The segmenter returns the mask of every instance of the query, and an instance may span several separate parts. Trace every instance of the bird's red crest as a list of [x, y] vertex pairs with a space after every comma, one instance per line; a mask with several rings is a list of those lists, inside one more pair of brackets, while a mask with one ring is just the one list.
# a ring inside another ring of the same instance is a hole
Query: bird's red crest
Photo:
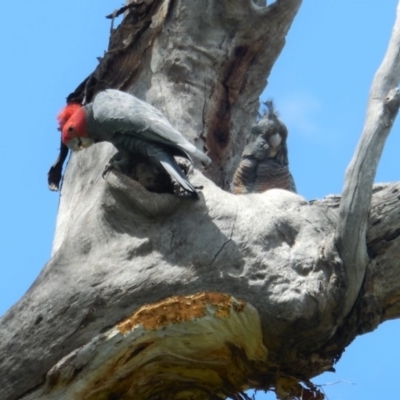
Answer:
[[60, 129], [61, 131], [66, 123], [75, 112], [81, 108], [81, 105], [77, 103], [70, 103], [65, 106], [57, 116], [57, 119], [59, 123]]
[[59, 124], [61, 133], [61, 137], [64, 144], [68, 145], [71, 140], [77, 137], [87, 137], [88, 135], [86, 130], [85, 109], [80, 104], [72, 103], [65, 106], [63, 110], [59, 113], [57, 117]]

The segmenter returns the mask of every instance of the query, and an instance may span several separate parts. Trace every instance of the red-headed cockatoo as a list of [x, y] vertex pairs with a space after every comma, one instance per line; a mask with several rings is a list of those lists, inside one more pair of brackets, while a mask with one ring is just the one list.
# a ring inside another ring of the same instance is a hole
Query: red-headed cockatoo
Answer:
[[192, 156], [207, 164], [211, 162], [209, 158], [186, 139], [171, 124], [161, 112], [149, 104], [127, 93], [118, 90], [108, 89], [97, 94], [93, 102], [82, 106], [78, 104], [69, 104], [59, 113], [58, 117], [63, 143], [73, 151], [88, 147], [94, 143], [105, 141], [112, 143], [119, 152], [119, 156], [115, 156], [111, 159], [108, 167], [105, 172], [111, 167], [116, 166], [123, 161], [117, 161], [121, 154], [140, 155], [147, 157], [151, 162], [164, 168], [169, 175], [174, 178], [183, 189], [197, 197], [196, 189], [188, 180], [176, 162], [173, 156], [180, 156], [190, 160]]

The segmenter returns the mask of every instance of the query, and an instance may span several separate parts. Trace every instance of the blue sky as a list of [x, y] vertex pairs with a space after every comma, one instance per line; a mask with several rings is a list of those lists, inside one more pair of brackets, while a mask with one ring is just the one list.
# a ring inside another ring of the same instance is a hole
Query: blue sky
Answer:
[[[36, 2], [23, 1], [16, 5], [7, 1], [2, 7], [4, 18], [0, 27], [2, 42], [1, 84], [2, 92], [2, 130], [3, 144], [0, 148], [0, 178], [2, 194], [0, 198], [0, 248], [2, 255], [0, 270], [0, 314], [2, 314], [24, 294], [49, 258], [54, 231], [59, 195], [47, 190], [46, 173], [57, 155], [59, 140], [55, 117], [68, 95], [94, 68], [107, 46], [110, 24], [104, 17], [122, 4], [122, 0], [71, 0], [67, 2], [42, 1]], [[310, 199], [341, 192], [345, 170], [351, 158], [363, 126], [367, 98], [372, 78], [384, 55], [395, 18], [396, 1], [335, 1], [305, 0], [287, 39], [287, 44], [271, 75], [263, 99], [272, 97], [289, 130], [289, 152], [291, 168], [300, 194]], [[325, 374], [314, 379], [315, 383], [344, 382], [324, 388], [330, 400], [392, 398], [400, 366], [399, 321], [384, 323], [376, 332], [358, 338], [346, 351], [336, 367], [337, 374]], [[400, 144], [400, 124], [396, 123], [386, 146], [376, 178], [377, 182], [396, 181], [400, 179], [398, 151]], [[274, 398], [259, 393], [257, 399]]]

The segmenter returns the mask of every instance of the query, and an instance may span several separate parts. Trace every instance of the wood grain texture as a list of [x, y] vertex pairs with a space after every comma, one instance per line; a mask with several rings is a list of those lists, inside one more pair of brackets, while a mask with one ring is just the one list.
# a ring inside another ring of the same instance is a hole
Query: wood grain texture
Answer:
[[[141, 388], [149, 399], [179, 381], [181, 398], [216, 399], [234, 395], [249, 387], [266, 389], [285, 386], [282, 376], [304, 382], [323, 371], [331, 370], [346, 347], [358, 335], [373, 330], [382, 321], [400, 316], [399, 237], [399, 184], [381, 185], [371, 190], [374, 170], [383, 141], [375, 136], [387, 134], [381, 123], [391, 124], [398, 108], [396, 92], [389, 91], [394, 81], [384, 79], [386, 91], [378, 92], [367, 121], [367, 140], [362, 140], [359, 155], [349, 170], [343, 202], [339, 196], [311, 202], [287, 190], [276, 189], [239, 196], [225, 191], [238, 165], [249, 127], [254, 123], [259, 97], [272, 67], [285, 42], [285, 36], [302, 1], [278, 0], [266, 7], [252, 1], [202, 0], [195, 2], [138, 0], [111, 39], [115, 41], [93, 78], [86, 79], [70, 97], [83, 101], [105, 85], [117, 85], [158, 107], [179, 130], [200, 149], [207, 149], [213, 158], [213, 167], [202, 174], [198, 168], [190, 173], [191, 183], [202, 188], [198, 202], [164, 193], [150, 193], [137, 182], [115, 171], [102, 178], [102, 169], [115, 150], [108, 144], [98, 144], [72, 156], [65, 173], [52, 256], [28, 292], [0, 319], [0, 399], [31, 399], [39, 396], [59, 398], [89, 398], [97, 388], [106, 388], [101, 398], [130, 399], [129, 386], [108, 384], [135, 374], [141, 357], [150, 353], [148, 368]], [[201, 321], [194, 331], [203, 335], [223, 332], [213, 344], [217, 358], [212, 378], [185, 375], [195, 364], [208, 365], [207, 352], [180, 352], [158, 339], [158, 347], [147, 345], [168, 326], [187, 350], [196, 350], [199, 341], [184, 333], [190, 316]], [[115, 360], [116, 370], [108, 368], [103, 381], [92, 380], [96, 366], [107, 365], [107, 360]], [[166, 377], [164, 367], [172, 361], [181, 373]], [[202, 293], [214, 294], [200, 306], [192, 299]], [[157, 312], [153, 319], [139, 319], [148, 308]], [[156, 370], [165, 375], [154, 383], [151, 378]], [[168, 306], [177, 299], [178, 309]], [[187, 301], [193, 306], [188, 313]]]
[[342, 201], [340, 206], [338, 227], [335, 236], [335, 243], [343, 260], [347, 267], [349, 291], [347, 295], [347, 305], [345, 310], [349, 311], [358, 295], [363, 280], [368, 259], [366, 244], [366, 234], [368, 214], [370, 207], [372, 187], [383, 148], [399, 109], [400, 103], [400, 93], [397, 88], [400, 81], [400, 2], [397, 9], [397, 16], [388, 48], [383, 60], [374, 77], [370, 92], [365, 123], [361, 137], [351, 162], [346, 172]]

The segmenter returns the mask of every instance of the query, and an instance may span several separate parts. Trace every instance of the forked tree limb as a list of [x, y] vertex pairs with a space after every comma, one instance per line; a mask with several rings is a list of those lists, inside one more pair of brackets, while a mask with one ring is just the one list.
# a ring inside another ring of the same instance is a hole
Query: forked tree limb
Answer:
[[[107, 177], [109, 187], [86, 220], [88, 226], [102, 225], [104, 238], [99, 244], [91, 243], [76, 230], [72, 233], [75, 238], [64, 245], [23, 300], [5, 316], [2, 322], [0, 349], [4, 357], [1, 361], [4, 381], [0, 393], [25, 400], [46, 400], [95, 399], [99, 396], [135, 393], [140, 400], [165, 390], [167, 394], [188, 384], [193, 390], [219, 392], [225, 379], [239, 389], [251, 386], [267, 390], [282, 374], [305, 380], [332, 368], [348, 344], [359, 334], [374, 330], [383, 320], [400, 317], [400, 271], [396, 262], [400, 258], [399, 183], [375, 187], [368, 232], [368, 242], [371, 258], [362, 292], [350, 315], [342, 326], [335, 326], [334, 296], [330, 293], [337, 277], [325, 260], [318, 257], [320, 243], [329, 238], [338, 209], [340, 196], [309, 204], [296, 195], [278, 190], [250, 196], [235, 196], [221, 191], [197, 172], [193, 181], [204, 186], [205, 203], [178, 202], [172, 196], [150, 194], [122, 175], [111, 173]], [[36, 381], [37, 388], [21, 395], [20, 387]], [[176, 296], [164, 298], [166, 285], [173, 285]], [[216, 291], [235, 291], [238, 301]], [[187, 260], [194, 256], [199, 264], [187, 269]], [[174, 246], [179, 258], [171, 260], [170, 243]], [[69, 291], [60, 292], [57, 281], [69, 287]], [[164, 258], [152, 253], [153, 246], [163, 253]], [[46, 370], [46, 376], [35, 376], [35, 370]], [[190, 210], [190, 221], [181, 217]], [[247, 244], [245, 238], [252, 235], [254, 239]], [[79, 262], [81, 254], [85, 254], [85, 263]], [[139, 257], [141, 262], [132, 262], [131, 257]], [[252, 258], [246, 261], [237, 259], [242, 256]], [[49, 295], [52, 303], [42, 302]], [[160, 231], [160, 217], [165, 227]], [[118, 254], [119, 263], [112, 264]], [[151, 273], [160, 264], [157, 274]], [[170, 215], [165, 224], [165, 212]], [[331, 331], [337, 332], [328, 340]], [[149, 271], [146, 277], [141, 270]]]
[[208, 398], [240, 397], [239, 392], [250, 387], [285, 390], [285, 377], [297, 378], [287, 385], [297, 392], [297, 380], [306, 380], [332, 367], [348, 344], [359, 334], [372, 330], [383, 320], [400, 316], [399, 240], [398, 201], [399, 183], [375, 191], [367, 229], [372, 183], [383, 142], [376, 134], [386, 135], [398, 108], [397, 93], [385, 101], [394, 85], [382, 75], [387, 89], [373, 89], [365, 131], [367, 139], [360, 142], [359, 153], [350, 167], [339, 218], [337, 200], [309, 203], [302, 197], [284, 190], [271, 190], [261, 194], [234, 195], [223, 190], [235, 169], [248, 131], [257, 112], [259, 95], [284, 42], [301, 0], [278, 0], [263, 8], [262, 1], [199, 0], [190, 3], [184, 0], [146, 0], [139, 16], [129, 12], [113, 34], [109, 51], [93, 74], [68, 100], [89, 100], [99, 90], [111, 86], [132, 92], [161, 109], [178, 129], [201, 148], [206, 145], [214, 160], [214, 169], [207, 171], [208, 179], [196, 169], [190, 177], [192, 184], [203, 187], [198, 202], [149, 192], [124, 175], [113, 171], [103, 180], [100, 175], [113, 150], [111, 144], [98, 144], [71, 157], [64, 179], [52, 257], [28, 292], [0, 321], [0, 398], [11, 399], [142, 399]]

